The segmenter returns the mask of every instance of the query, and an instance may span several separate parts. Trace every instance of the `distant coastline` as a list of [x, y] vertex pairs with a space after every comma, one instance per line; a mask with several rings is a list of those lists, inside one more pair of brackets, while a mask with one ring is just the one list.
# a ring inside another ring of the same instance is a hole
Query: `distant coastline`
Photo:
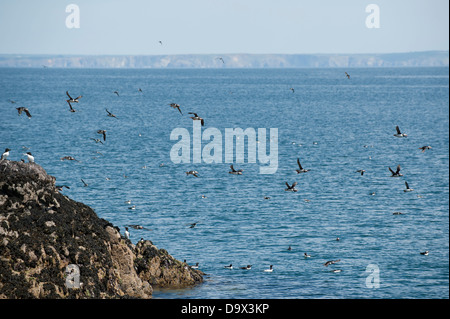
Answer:
[[13, 54], [0, 54], [0, 68], [121, 68], [251, 68], [339, 68], [344, 67], [348, 68], [397, 67], [449, 67], [449, 51], [424, 51], [422, 52], [368, 54], [186, 54], [164, 55], [45, 55]]

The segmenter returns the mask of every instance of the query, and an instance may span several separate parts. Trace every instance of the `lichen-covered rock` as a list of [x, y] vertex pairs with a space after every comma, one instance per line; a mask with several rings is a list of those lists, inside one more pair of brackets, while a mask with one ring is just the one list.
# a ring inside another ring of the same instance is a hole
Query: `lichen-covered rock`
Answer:
[[190, 268], [186, 263], [178, 261], [170, 255], [163, 249], [159, 249], [153, 245], [151, 241], [146, 240], [138, 242], [135, 249], [136, 257], [135, 263], [136, 265], [136, 271], [141, 279], [148, 282], [155, 287], [162, 287], [181, 288], [194, 285], [202, 282], [204, 273], [196, 269]]
[[[61, 194], [55, 187], [55, 178], [48, 175], [42, 167], [34, 163], [25, 163], [5, 160], [0, 162], [0, 298], [151, 298], [153, 284], [184, 286], [189, 275], [182, 267], [178, 273], [174, 269], [167, 271], [166, 263], [182, 264], [171, 257], [167, 259], [161, 255], [161, 250], [153, 249], [141, 250], [141, 243], [135, 247], [127, 240], [120, 236], [119, 229], [106, 220], [99, 218], [92, 209]], [[79, 268], [79, 285], [70, 285], [67, 281], [71, 275], [67, 270], [74, 265]], [[192, 284], [203, 281], [201, 276], [193, 280]], [[150, 250], [155, 252], [155, 258], [149, 259]], [[156, 265], [159, 261], [164, 269], [159, 269]], [[148, 263], [148, 270], [141, 259]]]

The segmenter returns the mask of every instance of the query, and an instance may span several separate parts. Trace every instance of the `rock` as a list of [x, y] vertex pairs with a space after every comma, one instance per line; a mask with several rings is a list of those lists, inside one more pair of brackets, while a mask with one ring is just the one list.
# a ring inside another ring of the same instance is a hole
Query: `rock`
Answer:
[[140, 242], [135, 246], [128, 240], [121, 237], [118, 227], [101, 218], [88, 206], [70, 199], [59, 192], [55, 187], [55, 178], [48, 175], [42, 167], [34, 163], [26, 163], [6, 160], [0, 162], [0, 299], [5, 298], [151, 298], [153, 289], [152, 285], [177, 288], [196, 284], [203, 281], [202, 273], [196, 270], [184, 269], [186, 265], [175, 259], [162, 249], [158, 250], [150, 241]]

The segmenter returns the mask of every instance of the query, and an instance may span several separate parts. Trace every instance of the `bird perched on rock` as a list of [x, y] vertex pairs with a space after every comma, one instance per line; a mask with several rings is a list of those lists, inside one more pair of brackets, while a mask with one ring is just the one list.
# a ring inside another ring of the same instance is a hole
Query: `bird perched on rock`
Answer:
[[1, 160], [6, 160], [7, 158], [10, 154], [10, 149], [8, 148], [7, 147], [1, 157]]

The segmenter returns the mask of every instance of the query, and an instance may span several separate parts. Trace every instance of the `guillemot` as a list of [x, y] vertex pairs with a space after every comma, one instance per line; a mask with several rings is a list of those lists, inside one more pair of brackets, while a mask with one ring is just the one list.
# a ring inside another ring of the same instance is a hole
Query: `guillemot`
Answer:
[[428, 249], [427, 251], [421, 252], [419, 253], [422, 255], [423, 255], [427, 256], [429, 253]]
[[180, 105], [176, 103], [171, 103], [169, 104], [172, 108], [177, 109], [178, 109], [178, 110], [181, 114], [182, 116], [182, 112], [180, 108]]
[[103, 136], [103, 140], [106, 141], [106, 130], [97, 130], [98, 135], [99, 134], [102, 134]]
[[240, 267], [240, 269], [249, 270], [251, 269], [252, 265], [246, 265], [248, 266]]
[[224, 268], [229, 269], [233, 269], [233, 267], [231, 263], [230, 265], [226, 266], [224, 266]]
[[273, 265], [270, 265], [269, 269], [265, 269], [264, 272], [273, 272]]
[[296, 169], [296, 171], [299, 175], [299, 173], [304, 173], [309, 171], [308, 169], [304, 169], [301, 164], [299, 158], [297, 158], [297, 163], [299, 167], [299, 169]]
[[407, 134], [403, 133], [402, 134], [399, 128], [399, 126], [396, 126], [396, 130], [397, 132], [398, 133], [394, 134], [394, 136], [402, 138], [400, 137], [407, 137]]
[[346, 77], [349, 79], [350, 79], [350, 75], [346, 72], [345, 73]]
[[188, 175], [192, 175], [196, 177], [200, 177], [198, 176], [198, 172], [196, 171], [191, 170], [193, 171], [187, 171], [186, 174]]
[[109, 111], [105, 108], [106, 112], [108, 113], [107, 116], [110, 117], [117, 118], [116, 115], [115, 115]]
[[7, 147], [1, 157], [1, 160], [6, 160], [7, 158], [10, 154], [10, 149], [8, 148]]
[[365, 171], [366, 170], [360, 169], [355, 171], [359, 173], [362, 175], [364, 175]]
[[285, 190], [285, 191], [289, 191], [296, 192], [299, 190], [295, 189], [295, 187], [297, 184], [297, 182], [295, 182], [290, 186], [286, 181], [285, 183], [287, 187]]
[[22, 155], [26, 155], [28, 159], [28, 160], [30, 163], [34, 163], [34, 156], [30, 153], [32, 152], [28, 152]]
[[130, 238], [130, 234], [128, 230], [128, 227], [125, 227], [125, 234], [124, 232], [126, 239], [129, 239]]
[[23, 111], [24, 112], [25, 112], [28, 118], [31, 118], [32, 117], [28, 109], [29, 108], [23, 107], [20, 107], [16, 108], [18, 111], [18, 115], [21, 115]]
[[201, 125], [204, 126], [204, 119], [198, 116], [196, 113], [188, 112], [188, 114], [192, 114], [195, 116], [193, 117], [189, 117], [194, 120], [199, 120], [201, 121]]
[[422, 153], [429, 149], [433, 149], [432, 148], [431, 146], [421, 146], [423, 147], [418, 148], [422, 150]]
[[199, 264], [198, 261], [195, 265], [191, 265], [190, 268], [194, 269], [198, 269], [199, 268]]
[[114, 93], [118, 96], [119, 96], [119, 92], [117, 90], [112, 93]]
[[69, 94], [67, 90], [66, 93], [69, 98], [69, 100], [65, 100], [69, 103], [70, 106], [70, 103], [76, 103], [80, 102], [78, 100], [83, 97], [82, 96], [82, 95], [79, 96], [75, 98], [72, 98]]
[[305, 252], [304, 254], [304, 258], [310, 258], [311, 256]]
[[406, 190], [405, 188], [404, 192], [409, 192], [415, 190], [411, 188], [410, 188], [407, 182], [405, 181]]
[[324, 263], [324, 266], [328, 267], [329, 265], [334, 264], [340, 261], [340, 259], [336, 260], [331, 260]]
[[75, 157], [69, 156], [63, 156], [65, 157], [61, 157], [61, 161], [66, 160], [70, 160], [79, 161], [74, 158]]
[[389, 170], [392, 174], [391, 177], [399, 177], [403, 176], [400, 172], [401, 167], [402, 166], [398, 165], [396, 171], [394, 172], [389, 166]]
[[234, 165], [230, 165], [231, 171], [229, 171], [230, 174], [241, 175], [242, 175], [243, 169], [235, 170], [233, 166]]

